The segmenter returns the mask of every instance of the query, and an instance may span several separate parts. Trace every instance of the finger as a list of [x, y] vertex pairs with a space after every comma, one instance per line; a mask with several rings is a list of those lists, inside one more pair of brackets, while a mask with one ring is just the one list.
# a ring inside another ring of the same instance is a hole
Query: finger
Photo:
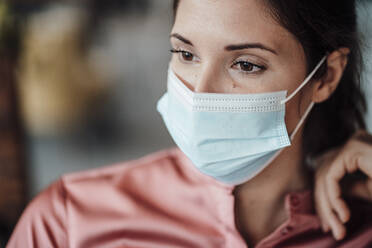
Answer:
[[342, 198], [341, 187], [339, 181], [346, 175], [347, 171], [345, 164], [342, 160], [336, 159], [330, 168], [326, 177], [326, 193], [328, 196], [331, 207], [337, 214], [340, 220], [345, 224], [350, 218], [350, 211], [346, 203]]
[[372, 179], [372, 151], [369, 150], [362, 153], [359, 153], [355, 160], [356, 160], [356, 167], [364, 173], [371, 179]]
[[365, 181], [363, 181], [355, 182], [350, 191], [351, 195], [359, 197], [368, 200], [372, 200], [372, 162], [371, 164], [372, 158], [372, 151], [364, 151], [364, 152], [356, 154], [355, 157], [355, 164], [351, 170], [355, 168], [358, 169], [364, 173], [369, 178]]
[[[336, 240], [340, 240], [344, 238], [346, 234], [346, 229], [333, 211], [330, 203], [326, 194], [321, 194], [322, 200], [322, 210], [324, 211], [324, 215], [328, 222], [331, 230], [332, 230], [333, 235]], [[323, 185], [323, 192], [327, 193], [326, 192], [326, 187], [324, 183]]]
[[325, 230], [324, 230], [326, 233], [330, 231], [330, 228], [328, 224], [325, 224], [325, 228], [324, 226]]
[[332, 200], [334, 201], [331, 205], [336, 213], [339, 219], [343, 223], [345, 223], [349, 221], [351, 213], [350, 214], [350, 210], [347, 204], [342, 198]]
[[[320, 205], [316, 206], [316, 211], [320, 219], [321, 225], [321, 227], [324, 233], [326, 233], [330, 231], [330, 227], [328, 223], [328, 220], [326, 216], [325, 211], [323, 211], [323, 208], [327, 208], [324, 206], [323, 207], [321, 203]], [[321, 200], [320, 202], [322, 202]]]
[[329, 227], [327, 218], [323, 209], [327, 208], [326, 207], [326, 204], [322, 203], [326, 200], [323, 199], [326, 197], [321, 195], [324, 194], [323, 188], [320, 186], [321, 182], [322, 181], [318, 180], [315, 185], [314, 196], [314, 203], [316, 212], [319, 217], [321, 223], [321, 227], [324, 233], [329, 231]]
[[323, 167], [318, 170], [319, 174], [316, 181], [315, 180], [314, 195], [314, 203], [316, 211], [320, 219], [322, 231], [326, 233], [330, 231], [330, 224], [329, 226], [330, 221], [326, 210], [329, 209], [332, 211], [331, 207], [328, 201], [329, 201], [327, 197], [328, 197], [325, 190], [325, 177], [321, 176], [319, 171], [323, 168], [323, 169], [326, 167]]
[[321, 223], [323, 224], [321, 224], [323, 232], [326, 233], [330, 231], [330, 228], [328, 224], [324, 222]]
[[368, 200], [372, 199], [371, 198], [371, 194], [367, 185], [365, 182], [356, 182], [351, 188], [350, 193], [354, 196]]

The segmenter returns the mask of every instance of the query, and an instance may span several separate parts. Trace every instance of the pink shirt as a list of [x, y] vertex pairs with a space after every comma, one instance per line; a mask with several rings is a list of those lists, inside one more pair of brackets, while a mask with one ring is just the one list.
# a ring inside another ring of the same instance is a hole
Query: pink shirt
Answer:
[[[190, 160], [177, 147], [151, 154], [136, 160], [98, 169], [64, 175], [35, 198], [25, 210], [16, 227], [6, 248], [22, 248], [35, 247], [42, 248], [57, 247], [80, 248], [122, 248], [126, 247], [139, 248], [163, 248], [167, 247], [188, 248], [246, 248], [247, 246], [237, 229], [234, 220], [234, 197], [232, 193], [234, 187], [225, 185], [201, 173], [192, 165]], [[348, 225], [348, 238], [340, 242], [335, 242], [330, 233], [324, 234], [321, 230], [319, 219], [314, 213], [311, 191], [293, 192], [287, 195], [284, 203], [289, 219], [255, 246], [259, 248], [270, 247], [304, 247], [313, 248], [332, 247], [355, 248], [372, 247], [372, 205], [362, 201], [353, 201], [352, 210], [352, 217]]]

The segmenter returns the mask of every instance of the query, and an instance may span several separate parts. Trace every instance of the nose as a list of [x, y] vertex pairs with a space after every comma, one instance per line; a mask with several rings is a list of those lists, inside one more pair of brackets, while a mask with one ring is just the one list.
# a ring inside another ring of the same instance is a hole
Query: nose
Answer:
[[220, 93], [218, 90], [218, 77], [216, 72], [207, 68], [204, 70], [202, 70], [200, 75], [196, 81], [194, 85], [194, 92], [199, 93]]

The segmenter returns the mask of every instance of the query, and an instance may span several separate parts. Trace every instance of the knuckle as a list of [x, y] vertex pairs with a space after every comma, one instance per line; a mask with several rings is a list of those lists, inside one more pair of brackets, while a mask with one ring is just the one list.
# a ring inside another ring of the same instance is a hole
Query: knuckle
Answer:
[[331, 173], [327, 173], [327, 175], [325, 175], [325, 179], [326, 183], [329, 183], [333, 181], [333, 175]]
[[359, 152], [354, 152], [354, 153], [350, 155], [346, 165], [346, 167], [349, 173], [350, 173], [358, 167], [359, 161], [359, 160], [362, 156], [363, 155]]

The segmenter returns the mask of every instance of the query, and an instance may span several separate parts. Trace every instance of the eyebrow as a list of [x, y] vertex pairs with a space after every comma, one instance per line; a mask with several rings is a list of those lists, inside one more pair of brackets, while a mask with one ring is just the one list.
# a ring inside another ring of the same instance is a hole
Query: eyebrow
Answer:
[[185, 43], [186, 44], [193, 46], [192, 42], [185, 38], [179, 34], [178, 33], [174, 33], [170, 35], [170, 38], [175, 38]]
[[247, 49], [251, 49], [253, 48], [265, 50], [270, 52], [276, 55], [277, 55], [277, 52], [275, 50], [268, 47], [260, 43], [244, 43], [246, 44], [229, 45], [225, 47], [225, 50], [228, 51], [233, 51]]
[[[268, 47], [260, 43], [245, 43], [241, 44], [238, 44], [225, 46], [224, 50], [225, 49], [227, 51], [232, 51], [248, 49], [260, 49], [268, 51], [276, 55], [277, 55], [277, 52], [275, 50]], [[179, 40], [188, 45], [193, 46], [193, 43], [189, 40], [177, 33], [174, 33], [170, 35], [170, 38], [175, 38]]]

